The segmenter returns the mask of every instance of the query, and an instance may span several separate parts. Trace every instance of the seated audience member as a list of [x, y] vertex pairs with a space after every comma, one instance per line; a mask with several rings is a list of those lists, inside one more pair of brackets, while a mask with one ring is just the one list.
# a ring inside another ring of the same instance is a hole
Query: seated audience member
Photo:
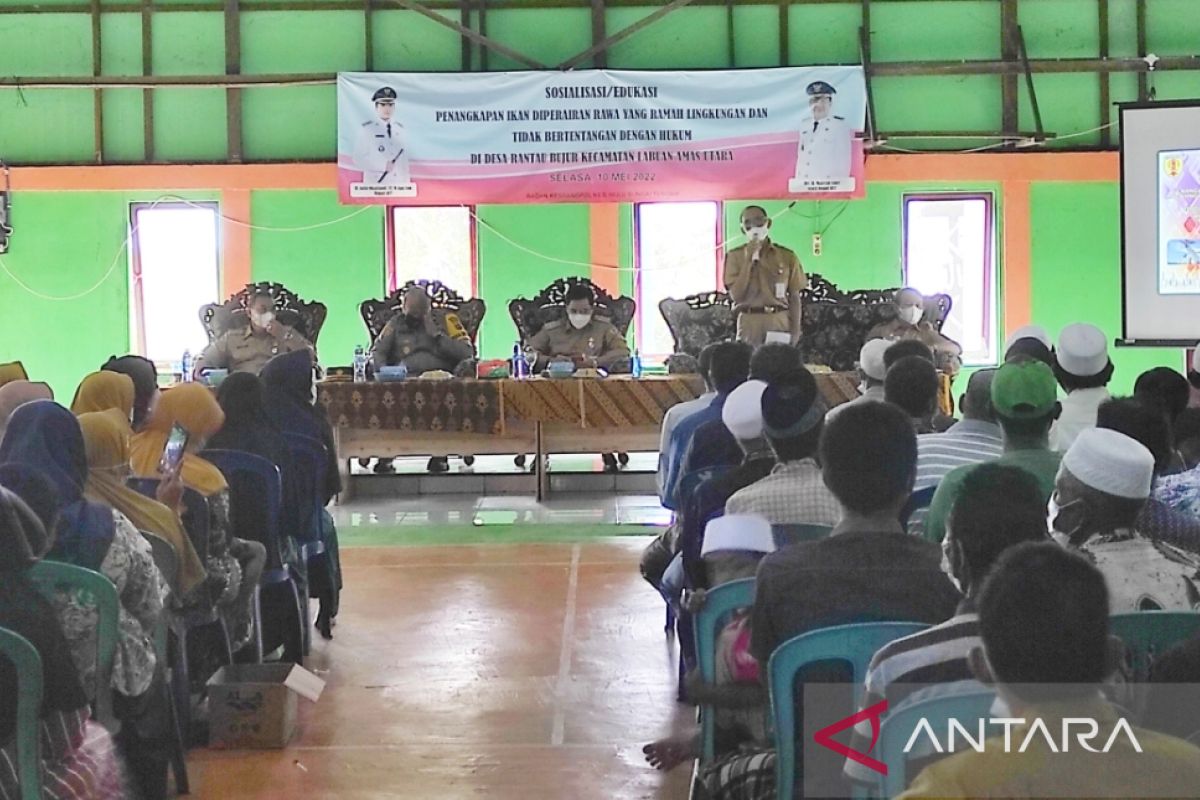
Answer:
[[[955, 468], [997, 459], [1003, 452], [1003, 438], [991, 401], [991, 385], [995, 369], [982, 369], [971, 375], [967, 390], [960, 399], [959, 406], [964, 418], [942, 434], [918, 435], [917, 474], [914, 491], [936, 487], [943, 477]], [[921, 536], [928, 508], [916, 509], [908, 521], [907, 529], [910, 534]]]
[[1187, 379], [1179, 372], [1168, 367], [1155, 367], [1141, 374], [1135, 383], [1134, 396], [1153, 407], [1165, 416], [1172, 427], [1179, 415], [1187, 408], [1190, 395], [1190, 389]]
[[[1171, 446], [1171, 431], [1166, 417], [1155, 407], [1135, 398], [1114, 398], [1101, 405], [1098, 414], [1097, 428], [1117, 431], [1140, 443], [1150, 451], [1155, 461], [1155, 482], [1175, 464], [1176, 455]], [[1152, 492], [1135, 524], [1135, 528], [1149, 539], [1162, 541], [1200, 555], [1200, 519], [1170, 507], [1154, 497]]]
[[2, 437], [13, 413], [23, 404], [37, 400], [53, 400], [53, 392], [46, 383], [36, 383], [23, 380], [17, 380], [0, 385], [0, 437]]
[[204, 448], [208, 438], [220, 430], [224, 416], [210, 390], [198, 384], [191, 383], [178, 386], [164, 393], [144, 427], [130, 442], [130, 460], [133, 474], [138, 477], [164, 479], [157, 469], [171, 428], [177, 423], [190, 434], [178, 474], [185, 487], [206, 497], [209, 515], [209, 552], [199, 554], [205, 561], [211, 596], [226, 622], [235, 651], [248, 644], [252, 633], [252, 608], [254, 593], [266, 562], [266, 551], [262, 544], [233, 537], [230, 510], [229, 488], [223, 474], [213, 465], [196, 454]]
[[248, 322], [245, 327], [231, 328], [210, 344], [196, 360], [194, 374], [199, 375], [204, 368], [227, 369], [231, 372], [243, 372], [258, 373], [271, 358], [279, 354], [300, 351], [314, 352], [312, 346], [295, 328], [277, 321], [274, 311], [274, 297], [261, 289], [251, 296], [247, 308]]
[[[983, 646], [972, 653], [972, 669], [982, 682], [994, 684], [1008, 711], [1003, 716], [1027, 720], [1004, 730], [1016, 742], [1029, 742], [1028, 746], [1006, 748], [1001, 737], [988, 740], [981, 753], [969, 750], [949, 757], [924, 769], [901, 799], [968, 797], [1181, 797], [1193, 795], [1200, 782], [1200, 750], [1180, 740], [1131, 726], [1129, 736], [1116, 727], [1119, 713], [1100, 696], [1100, 684], [1119, 666], [1119, 643], [1108, 636], [1109, 601], [1104, 576], [1084, 559], [1050, 543], [1027, 544], [1008, 549], [990, 572], [979, 598], [979, 627]], [[1057, 750], [1046, 737], [1030, 733], [1038, 719], [1051, 731], [1062, 731], [1066, 719], [1088, 719], [1098, 723], [1094, 741], [1110, 745]]]
[[579, 367], [627, 371], [630, 352], [627, 342], [611, 323], [595, 317], [595, 298], [592, 290], [584, 284], [576, 284], [566, 292], [566, 319], [549, 322], [529, 340], [528, 345], [539, 354], [534, 370], [544, 370], [550, 361], [560, 359], [573, 361]]
[[705, 385], [705, 392], [696, 398], [674, 405], [665, 412], [661, 429], [658, 464], [656, 480], [657, 490], [660, 502], [665, 502], [665, 487], [667, 476], [667, 465], [666, 456], [671, 436], [679, 422], [710, 404], [716, 396], [710, 372], [712, 356], [717, 344], [709, 344], [703, 348], [698, 359], [698, 368]]
[[1040, 326], [1034, 325], [1027, 325], [1018, 329], [1006, 339], [1004, 362], [1016, 360], [1029, 359], [1038, 360], [1053, 368], [1054, 364], [1054, 359], [1052, 351], [1053, 342], [1046, 330]]
[[[922, 691], [922, 699], [959, 690], [980, 690], [969, 668], [969, 653], [979, 645], [977, 602], [985, 577], [1005, 550], [1022, 542], [1047, 540], [1045, 505], [1034, 477], [1020, 469], [986, 463], [968, 474], [953, 508], [943, 545], [943, 568], [964, 593], [955, 615], [939, 625], [887, 644], [875, 654], [867, 671], [861, 708], [868, 708], [886, 699], [891, 710], [896, 708], [922, 684], [939, 684]], [[847, 760], [844, 773], [854, 781], [875, 786], [878, 774], [851, 760]], [[866, 730], [856, 729], [851, 748], [866, 753], [872, 742]]]
[[1095, 326], [1084, 323], [1076, 323], [1065, 327], [1060, 334], [1055, 354], [1055, 377], [1068, 396], [1062, 401], [1062, 412], [1051, 433], [1051, 448], [1061, 453], [1066, 452], [1081, 431], [1095, 426], [1097, 408], [1111, 396], [1106, 388], [1112, 377], [1114, 368], [1108, 354], [1107, 341], [1103, 332]]
[[178, 579], [180, 594], [177, 600], [186, 605], [191, 601], [207, 603], [207, 598], [189, 598], [203, 583], [206, 577], [205, 567], [184, 528], [178, 512], [183, 486], [177, 475], [169, 476], [160, 482], [156, 499], [149, 498], [129, 488], [125, 483], [131, 472], [129, 464], [129, 442], [131, 434], [127, 419], [116, 409], [85, 413], [78, 417], [86, 453], [88, 470], [83, 495], [89, 500], [109, 506], [127, 517], [137, 530], [154, 534], [166, 540], [174, 549], [179, 563], [178, 576], [165, 576]]
[[[934, 352], [926, 345], [919, 340], [907, 339], [896, 342], [890, 342], [890, 346], [884, 351], [884, 357], [885, 373], [900, 360], [912, 356], [917, 356], [933, 364], [934, 360]], [[939, 402], [939, 406], [933, 417], [934, 432], [943, 432], [957, 422], [954, 418], [944, 413]]]
[[135, 431], [141, 431], [154, 409], [162, 393], [158, 385], [157, 370], [153, 362], [141, 356], [135, 355], [127, 355], [120, 357], [113, 356], [101, 367], [101, 371], [106, 371], [125, 374], [133, 380], [135, 391], [133, 419], [133, 427]]
[[962, 367], [961, 346], [938, 331], [932, 322], [925, 320], [924, 297], [917, 289], [906, 287], [897, 291], [893, 300], [897, 313], [896, 318], [890, 322], [875, 326], [867, 335], [867, 340], [879, 338], [890, 340], [900, 340], [915, 339], [927, 345], [935, 355], [934, 363], [938, 370], [954, 377]]
[[1116, 431], [1094, 428], [1083, 431], [1064, 457], [1050, 505], [1049, 520], [1056, 537], [1082, 552], [1106, 575], [1112, 606], [1115, 612], [1191, 609], [1200, 602], [1200, 592], [1194, 580], [1200, 561], [1164, 543], [1152, 541], [1135, 527], [1150, 494], [1155, 458], [1142, 444]]
[[136, 402], [136, 389], [132, 378], [126, 374], [104, 370], [87, 374], [79, 385], [69, 408], [77, 417], [87, 413], [115, 410], [125, 417], [126, 425], [132, 435], [132, 418]]
[[1187, 374], [1188, 381], [1193, 390], [1191, 394], [1191, 398], [1189, 402], [1189, 407], [1194, 408], [1200, 407], [1200, 344], [1197, 344], [1193, 351], [1191, 360]]
[[888, 371], [885, 381], [885, 400], [906, 412], [917, 434], [931, 434], [936, 432], [933, 421], [938, 405], [939, 380], [936, 371], [930, 363], [919, 357], [911, 356], [896, 362]]
[[473, 357], [474, 349], [466, 330], [456, 314], [446, 313], [444, 325], [440, 325], [432, 311], [431, 301], [423, 286], [414, 286], [404, 293], [400, 311], [390, 319], [372, 347], [370, 357], [375, 368], [402, 364], [407, 368], [409, 376], [418, 376], [426, 372], [440, 370], [452, 373], [460, 362]]
[[0, 387], [15, 381], [28, 381], [28, 375], [22, 362], [18, 361], [0, 364]]
[[[741, 462], [743, 453], [737, 441], [722, 420], [710, 420], [696, 429], [684, 458], [683, 474], [687, 475], [695, 471], [717, 466], [731, 466]], [[802, 366], [799, 350], [791, 346], [779, 342], [760, 346], [750, 358], [749, 379], [770, 384], [785, 374]]]
[[720, 419], [725, 402], [730, 392], [747, 380], [752, 352], [748, 345], [738, 342], [724, 342], [716, 345], [712, 356], [711, 373], [716, 395], [709, 405], [680, 421], [672, 433], [666, 455], [667, 469], [665, 507], [677, 511], [683, 498], [678, 496], [679, 484], [683, 477], [684, 458], [697, 430], [707, 422]]
[[320, 609], [316, 624], [323, 637], [331, 639], [331, 628], [338, 609], [342, 579], [336, 525], [325, 507], [342, 489], [332, 428], [324, 408], [316, 403], [315, 368], [311, 353], [301, 351], [279, 356], [271, 360], [262, 371], [264, 409], [267, 416], [281, 432], [302, 435], [325, 445], [327, 461], [324, 486], [319, 497], [322, 507], [317, 532], [325, 546], [325, 552], [308, 574], [310, 596], [320, 598]]
[[1200, 520], [1200, 409], [1188, 408], [1175, 421], [1175, 443], [1184, 471], [1159, 478], [1154, 489], [1155, 499], [1174, 509]]
[[722, 420], [738, 443], [744, 454], [741, 464], [726, 472], [702, 481], [685, 501], [681, 515], [678, 546], [688, 586], [696, 589], [708, 587], [706, 575], [701, 563], [701, 553], [705, 537], [706, 524], [714, 515], [723, 513], [728, 500], [734, 493], [766, 477], [775, 465], [775, 457], [763, 434], [762, 395], [767, 383], [752, 378], [731, 393], [722, 411]]
[[[91, 721], [88, 699], [79, 678], [55, 610], [25, 576], [28, 568], [37, 563], [49, 548], [51, 542], [38, 516], [15, 494], [0, 487], [0, 550], [6, 555], [0, 562], [0, 626], [27, 639], [38, 652], [42, 667], [41, 742], [42, 797], [84, 800], [106, 800], [128, 796], [112, 739], [99, 723]], [[7, 659], [0, 657], [0, 743], [6, 743], [0, 750], [0, 796], [13, 799], [21, 796], [16, 767], [18, 760], [14, 739], [16, 728], [17, 674]], [[43, 489], [52, 494], [52, 485]]]
[[[759, 567], [752, 620], [751, 655], [763, 665], [779, 645], [800, 634], [834, 625], [886, 620], [940, 623], [950, 618], [961, 598], [941, 568], [939, 547], [904, 533], [897, 519], [910, 494], [916, 468], [916, 437], [903, 412], [888, 403], [870, 403], [846, 410], [826, 426], [819, 447], [824, 479], [841, 508], [841, 518], [830, 538], [795, 544], [765, 557]], [[773, 791], [774, 753], [737, 754], [712, 764], [702, 776], [711, 797], [773, 796], [760, 791]], [[822, 680], [833, 679], [822, 671]]]
[[799, 367], [764, 388], [761, 400], [763, 432], [778, 462], [769, 475], [734, 493], [726, 503], [726, 514], [750, 514], [764, 517], [771, 525], [802, 524], [833, 526], [841, 515], [838, 503], [823, 479], [816, 457], [827, 408], [820, 396], [815, 379], [807, 369]]
[[860, 396], [829, 410], [827, 417], [827, 421], [832, 419], [845, 408], [868, 402], [883, 402], [885, 398], [884, 383], [887, 371], [883, 355], [893, 343], [885, 339], [873, 339], [866, 342], [860, 350], [857, 368], [861, 381], [859, 385]]
[[1200, 677], [1200, 637], [1194, 636], [1162, 653], [1152, 661], [1149, 677], [1151, 685], [1142, 719], [1147, 728], [1196, 743], [1200, 741], [1200, 688], [1197, 684]]
[[[993, 376], [991, 392], [992, 404], [1003, 435], [1004, 452], [994, 463], [1021, 468], [1033, 475], [1038, 482], [1044, 500], [1048, 500], [1052, 494], [1062, 455], [1049, 450], [1049, 431], [1060, 410], [1055, 379], [1049, 367], [1035, 359], [1003, 364]], [[923, 535], [928, 541], [941, 542], [944, 536], [946, 521], [964, 479], [975, 466], [963, 466], [950, 471], [939, 483], [926, 518]]]

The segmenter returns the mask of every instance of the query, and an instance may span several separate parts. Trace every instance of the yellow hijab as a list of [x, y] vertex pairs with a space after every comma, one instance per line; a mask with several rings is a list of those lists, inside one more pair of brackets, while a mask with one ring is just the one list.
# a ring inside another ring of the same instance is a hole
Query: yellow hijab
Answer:
[[0, 386], [16, 381], [24, 381], [29, 378], [24, 367], [20, 361], [16, 361], [2, 364], [0, 364]]
[[87, 375], [80, 384], [71, 405], [71, 411], [77, 416], [87, 413], [104, 411], [115, 409], [123, 414], [128, 428], [134, 405], [135, 397], [134, 383], [128, 375], [110, 371], [99, 371]]
[[228, 487], [225, 478], [215, 466], [194, 454], [197, 444], [215, 434], [223, 426], [224, 414], [213, 394], [204, 386], [194, 383], [187, 383], [168, 390], [163, 395], [143, 431], [135, 434], [131, 441], [131, 464], [135, 475], [146, 477], [158, 477], [158, 464], [172, 426], [177, 423], [189, 432], [188, 452], [182, 461], [181, 478], [186, 486], [208, 497]]
[[166, 506], [127, 487], [120, 474], [129, 462], [129, 443], [130, 433], [128, 420], [117, 408], [104, 411], [83, 413], [78, 418], [83, 436], [88, 465], [88, 474], [83, 494], [89, 499], [110, 506], [128, 517], [138, 529], [161, 536], [173, 546], [179, 558], [179, 580], [181, 596], [186, 596], [206, 578], [205, 569], [177, 514]]

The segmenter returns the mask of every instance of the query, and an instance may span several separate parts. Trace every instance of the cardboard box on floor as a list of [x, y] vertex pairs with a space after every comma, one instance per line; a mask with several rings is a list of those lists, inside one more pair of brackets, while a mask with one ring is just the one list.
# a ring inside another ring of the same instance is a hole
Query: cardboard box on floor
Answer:
[[229, 665], [221, 668], [207, 682], [209, 692], [210, 746], [217, 748], [282, 748], [288, 744], [297, 726], [297, 695], [316, 703], [324, 689], [325, 682], [299, 665], [282, 663]]

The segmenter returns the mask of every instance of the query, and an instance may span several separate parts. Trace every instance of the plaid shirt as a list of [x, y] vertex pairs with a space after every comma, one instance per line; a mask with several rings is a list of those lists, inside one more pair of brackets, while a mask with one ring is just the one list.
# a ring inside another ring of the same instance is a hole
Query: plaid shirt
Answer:
[[767, 519], [770, 524], [807, 524], [835, 526], [840, 517], [840, 506], [824, 484], [820, 468], [812, 458], [798, 461], [778, 464], [768, 476], [735, 493], [726, 503], [726, 514], [757, 514]]

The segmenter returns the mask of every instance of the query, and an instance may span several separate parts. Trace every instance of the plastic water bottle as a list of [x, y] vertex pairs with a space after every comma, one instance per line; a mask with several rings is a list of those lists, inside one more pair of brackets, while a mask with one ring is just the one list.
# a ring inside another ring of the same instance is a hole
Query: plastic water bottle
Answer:
[[181, 362], [182, 381], [186, 383], [193, 381], [193, 359], [190, 350], [185, 350], [182, 357]]
[[511, 374], [515, 378], [521, 378], [526, 376], [526, 364], [523, 355], [520, 341], [517, 341], [514, 345], [513, 349]]
[[634, 349], [631, 361], [631, 373], [634, 378], [641, 378], [643, 373], [642, 362], [638, 349]]
[[357, 345], [354, 350], [353, 367], [353, 379], [355, 383], [362, 383], [366, 382], [366, 371], [367, 359], [363, 346]]

